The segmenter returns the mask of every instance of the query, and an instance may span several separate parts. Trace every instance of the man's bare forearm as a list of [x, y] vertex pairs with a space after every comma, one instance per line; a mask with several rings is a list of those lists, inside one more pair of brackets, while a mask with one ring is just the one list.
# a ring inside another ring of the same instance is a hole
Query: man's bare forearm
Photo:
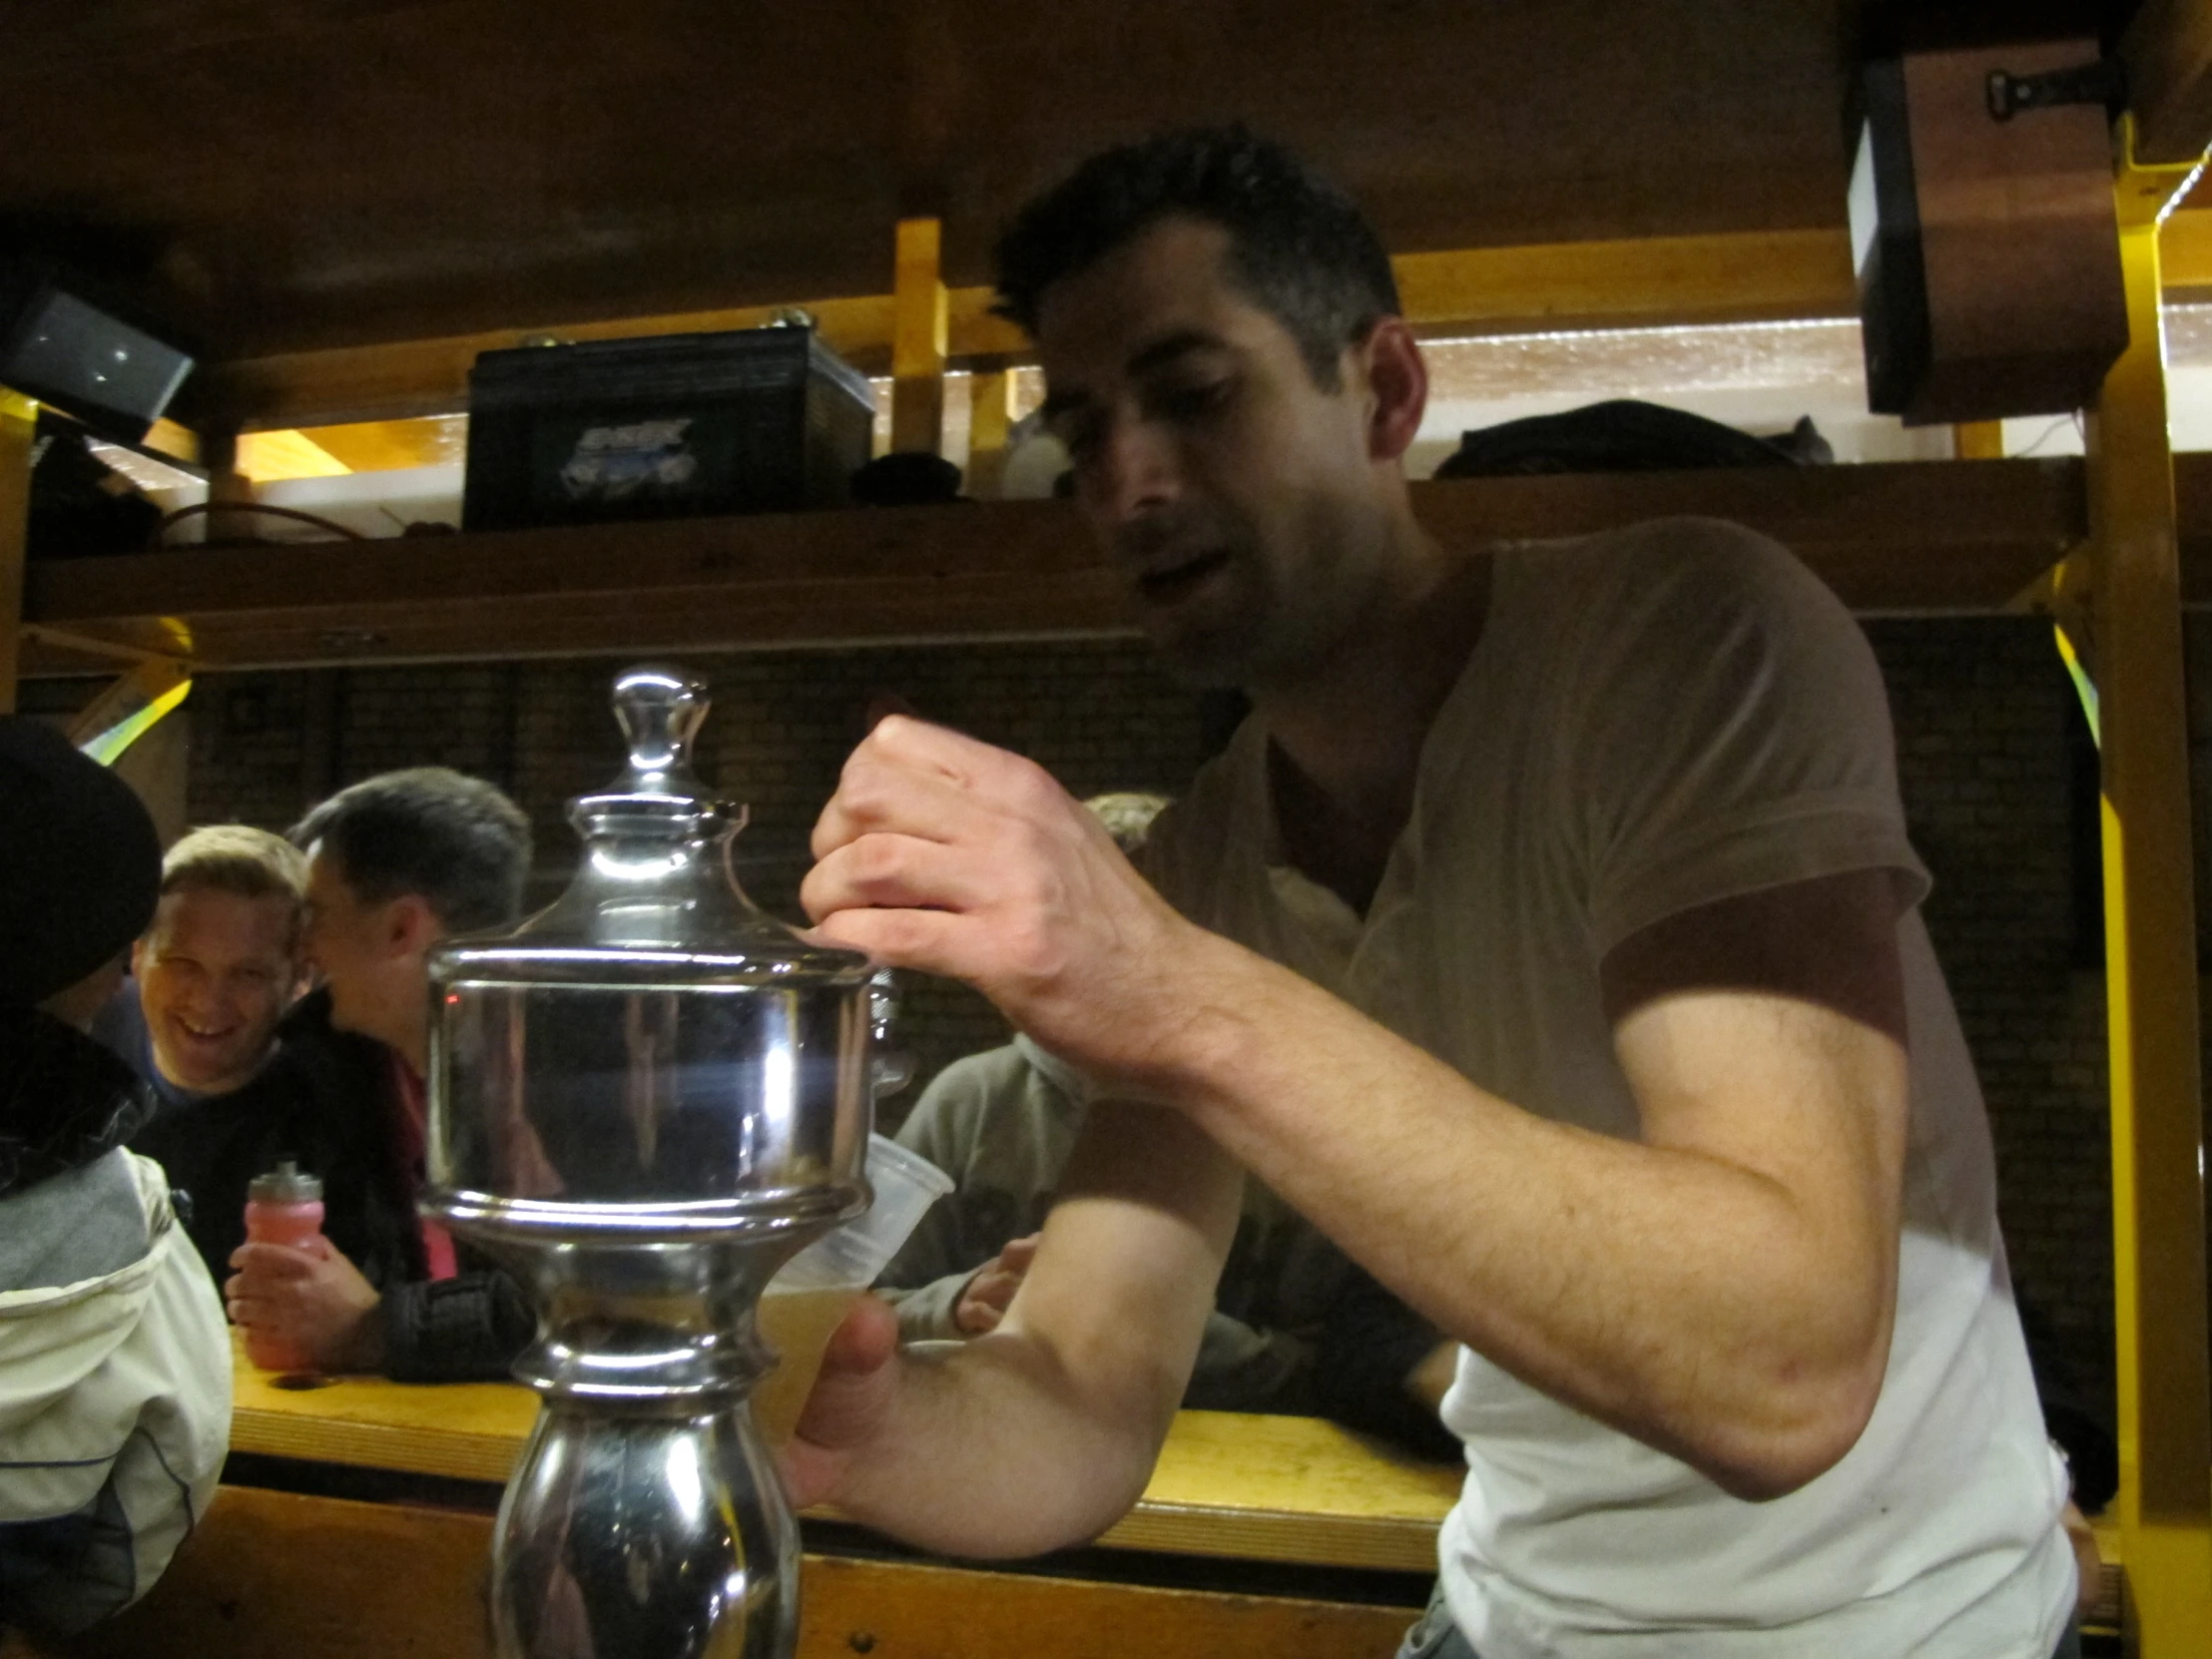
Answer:
[[1030, 1270], [997, 1331], [956, 1347], [905, 1352], [896, 1362], [881, 1417], [832, 1489], [836, 1505], [857, 1518], [925, 1547], [973, 1557], [1027, 1554], [1086, 1541], [1116, 1521], [1141, 1494], [1187, 1382], [1238, 1210], [1242, 1176], [1199, 1130], [1170, 1111], [1105, 1102], [1092, 1109]]

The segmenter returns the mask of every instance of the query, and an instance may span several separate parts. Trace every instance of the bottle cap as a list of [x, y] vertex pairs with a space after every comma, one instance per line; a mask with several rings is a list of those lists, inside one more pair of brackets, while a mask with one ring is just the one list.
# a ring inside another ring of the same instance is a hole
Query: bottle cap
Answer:
[[276, 1169], [256, 1178], [250, 1183], [248, 1195], [250, 1202], [275, 1205], [319, 1202], [322, 1197], [322, 1183], [318, 1177], [298, 1169], [294, 1159], [282, 1158]]

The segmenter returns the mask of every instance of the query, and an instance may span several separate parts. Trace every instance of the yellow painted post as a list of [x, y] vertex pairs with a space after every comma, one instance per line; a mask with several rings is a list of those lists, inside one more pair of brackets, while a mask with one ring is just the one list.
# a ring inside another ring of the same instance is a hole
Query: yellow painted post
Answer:
[[893, 302], [891, 450], [939, 453], [942, 442], [945, 367], [948, 337], [948, 296], [940, 276], [941, 224], [935, 218], [910, 218], [897, 223]]
[[1958, 459], [2001, 459], [2005, 456], [2002, 421], [1961, 422], [1953, 426], [1953, 456]]
[[31, 448], [37, 409], [34, 401], [0, 387], [0, 713], [12, 713], [16, 707], [30, 488]]
[[[256, 482], [241, 469], [242, 434], [234, 427], [211, 425], [201, 431], [202, 464], [208, 469], [210, 503], [250, 503], [257, 498]], [[241, 523], [241, 515], [216, 513], [202, 521], [205, 539], [217, 541], [249, 533], [256, 527], [252, 522]]]
[[968, 461], [965, 471], [965, 492], [980, 500], [999, 497], [1006, 455], [1014, 377], [1009, 371], [977, 371], [971, 379]]
[[2093, 542], [2095, 659], [2100, 704], [2121, 1485], [2116, 1501], [2135, 1650], [2145, 1659], [2200, 1659], [2212, 1642], [2212, 1392], [2208, 1392], [2205, 1226], [2189, 771], [2175, 504], [2162, 354], [2157, 214], [2168, 196], [2126, 162], [2117, 185], [2132, 344], [2108, 376], [2089, 423], [2089, 509]]

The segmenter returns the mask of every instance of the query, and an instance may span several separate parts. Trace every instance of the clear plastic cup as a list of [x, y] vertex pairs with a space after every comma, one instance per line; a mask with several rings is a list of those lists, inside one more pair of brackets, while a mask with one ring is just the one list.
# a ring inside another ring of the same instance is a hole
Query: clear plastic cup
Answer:
[[871, 1134], [865, 1172], [874, 1194], [870, 1207], [798, 1253], [769, 1284], [759, 1305], [758, 1322], [761, 1335], [780, 1357], [777, 1367], [756, 1385], [751, 1400], [756, 1423], [772, 1447], [788, 1440], [817, 1377], [828, 1342], [857, 1296], [884, 1270], [932, 1203], [952, 1190], [952, 1180], [923, 1158], [883, 1136]]

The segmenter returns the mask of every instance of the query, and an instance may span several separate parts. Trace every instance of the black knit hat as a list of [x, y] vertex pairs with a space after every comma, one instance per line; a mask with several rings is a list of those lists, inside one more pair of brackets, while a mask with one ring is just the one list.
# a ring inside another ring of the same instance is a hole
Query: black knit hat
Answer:
[[0, 1007], [31, 1005], [93, 973], [139, 935], [153, 914], [159, 895], [162, 847], [149, 813], [126, 783], [73, 747], [53, 729], [22, 717], [0, 717]]

